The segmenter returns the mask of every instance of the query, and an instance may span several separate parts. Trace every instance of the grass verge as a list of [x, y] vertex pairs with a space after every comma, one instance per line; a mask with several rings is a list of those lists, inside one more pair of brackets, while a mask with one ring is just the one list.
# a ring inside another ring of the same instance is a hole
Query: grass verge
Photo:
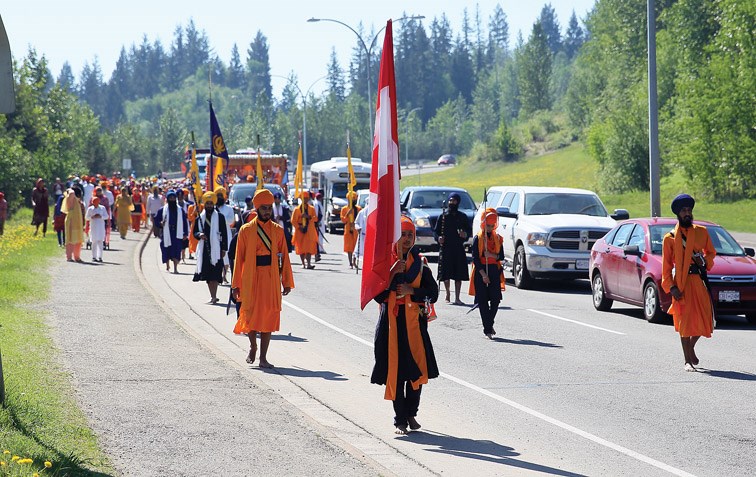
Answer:
[[51, 258], [61, 256], [54, 233], [48, 233], [46, 238], [34, 237], [30, 210], [23, 210], [6, 224], [4, 237], [0, 237], [0, 345], [6, 392], [5, 407], [0, 408], [0, 451], [9, 451], [0, 455], [0, 476], [32, 476], [35, 472], [42, 476], [99, 476], [112, 474], [112, 469], [74, 398], [70, 377], [60, 367], [57, 352], [44, 316], [44, 304], [49, 296], [51, 278], [47, 271]]
[[[484, 188], [495, 186], [518, 185], [571, 187], [596, 190], [610, 212], [617, 208], [626, 208], [632, 217], [645, 217], [650, 215], [650, 195], [648, 191], [640, 191], [621, 194], [603, 194], [597, 178], [597, 165], [582, 145], [575, 143], [565, 148], [539, 156], [529, 157], [513, 163], [475, 162], [464, 163], [440, 172], [403, 177], [401, 187], [417, 185], [455, 186], [465, 188], [477, 202], [482, 200]], [[696, 219], [713, 221], [732, 231], [756, 233], [756, 224], [744, 211], [756, 208], [756, 200], [743, 200], [732, 202], [709, 202], [701, 199], [696, 205], [695, 215]], [[661, 210], [663, 216], [672, 216], [669, 205], [675, 196], [687, 191], [682, 176], [672, 175], [661, 179]]]

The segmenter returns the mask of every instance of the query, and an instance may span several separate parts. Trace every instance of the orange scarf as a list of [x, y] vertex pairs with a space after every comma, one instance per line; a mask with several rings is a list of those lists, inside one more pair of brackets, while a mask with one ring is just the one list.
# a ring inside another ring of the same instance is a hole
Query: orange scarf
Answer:
[[693, 247], [696, 236], [696, 227], [691, 227], [685, 230], [686, 240], [687, 246], [683, 247], [683, 231], [678, 224], [675, 228], [674, 235], [674, 241], [675, 273], [674, 280], [679, 290], [683, 292], [688, 276], [688, 269], [692, 261], [692, 256], [694, 252]]
[[[395, 290], [390, 290], [387, 302], [387, 310], [389, 321], [389, 334], [388, 369], [384, 399], [389, 400], [394, 400], [396, 396], [398, 369], [398, 341], [397, 318], [400, 304], [405, 306], [405, 321], [411, 354], [422, 374], [420, 378], [412, 382], [413, 389], [417, 390], [423, 384], [428, 383], [428, 374], [425, 350], [420, 329], [419, 317], [420, 313], [420, 304], [412, 302], [411, 295], [398, 298]], [[423, 271], [421, 263], [419, 272], [410, 285], [414, 288], [418, 288], [421, 282]], [[414, 257], [410, 252], [405, 263], [408, 271], [414, 262]], [[392, 258], [397, 261], [396, 244], [393, 249]]]
[[[480, 258], [481, 263], [489, 265], [495, 263], [500, 271], [502, 266], [498, 258], [486, 258], [483, 251], [487, 251], [491, 253], [498, 254], [502, 246], [502, 239], [497, 233], [492, 232], [490, 237], [487, 237], [485, 231], [481, 230], [477, 235], [478, 241], [477, 253]], [[474, 261], [470, 277], [470, 282], [468, 290], [468, 295], [475, 296], [475, 278], [477, 271]], [[503, 273], [499, 273], [500, 279], [500, 286], [501, 290], [505, 290], [505, 278]]]

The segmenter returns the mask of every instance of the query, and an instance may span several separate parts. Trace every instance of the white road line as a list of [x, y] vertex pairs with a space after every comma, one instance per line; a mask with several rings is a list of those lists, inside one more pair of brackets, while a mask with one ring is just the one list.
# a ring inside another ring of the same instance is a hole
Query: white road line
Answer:
[[[440, 376], [460, 385], [548, 423], [598, 444], [675, 475], [682, 477], [695, 477], [694, 475], [614, 443], [539, 412], [535, 410], [456, 377], [442, 372]], [[343, 335], [372, 348], [372, 343], [342, 329], [287, 301], [283, 301], [283, 304], [311, 319]], [[614, 333], [624, 334], [577, 322], [576, 323]], [[540, 312], [533, 310], [528, 310], [568, 321], [573, 321]]]
[[578, 321], [561, 317], [556, 315], [551, 314], [532, 309], [526, 309], [528, 311], [549, 317], [568, 322], [599, 330], [619, 335], [625, 335], [625, 333], [620, 332], [611, 330], [593, 325]]

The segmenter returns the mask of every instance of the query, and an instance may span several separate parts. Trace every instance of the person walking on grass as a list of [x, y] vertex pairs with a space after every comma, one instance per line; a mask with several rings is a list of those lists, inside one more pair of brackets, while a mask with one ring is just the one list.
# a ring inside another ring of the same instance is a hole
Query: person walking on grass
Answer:
[[7, 219], [8, 207], [7, 201], [5, 200], [5, 196], [3, 192], [0, 192], [0, 236], [4, 235], [4, 224]]
[[664, 236], [662, 252], [662, 289], [672, 295], [672, 303], [668, 311], [673, 317], [675, 329], [680, 335], [683, 351], [686, 371], [695, 372], [699, 361], [695, 351], [695, 346], [701, 336], [711, 338], [714, 326], [714, 313], [707, 281], [707, 271], [713, 267], [716, 252], [706, 227], [693, 224], [693, 209], [696, 201], [689, 195], [681, 194], [672, 201], [671, 208], [679, 221], [673, 230]]
[[211, 297], [209, 304], [214, 304], [218, 302], [217, 293], [218, 285], [222, 281], [224, 264], [223, 259], [227, 253], [229, 242], [225, 219], [222, 214], [218, 213], [215, 209], [217, 198], [216, 194], [212, 192], [206, 192], [201, 198], [204, 208], [196, 221], [192, 232], [198, 241], [196, 270], [193, 278], [194, 282], [206, 281]]
[[272, 333], [280, 330], [280, 319], [282, 296], [287, 296], [294, 286], [293, 275], [289, 259], [288, 248], [283, 228], [272, 220], [274, 197], [270, 191], [264, 188], [256, 191], [253, 202], [257, 215], [241, 228], [237, 236], [234, 269], [232, 280], [232, 296], [239, 305], [239, 317], [234, 328], [234, 333], [247, 335], [250, 342], [250, 350], [246, 359], [247, 364], [255, 363], [258, 346], [256, 335], [260, 332], [260, 352], [259, 367], [272, 369], [273, 365], [266, 359]]
[[46, 236], [48, 217], [49, 219], [49, 196], [43, 179], [39, 178], [35, 184], [35, 188], [32, 190], [31, 199], [33, 210], [33, 216], [31, 225], [36, 226], [34, 235], [38, 235], [40, 224], [43, 228], [43, 237]]

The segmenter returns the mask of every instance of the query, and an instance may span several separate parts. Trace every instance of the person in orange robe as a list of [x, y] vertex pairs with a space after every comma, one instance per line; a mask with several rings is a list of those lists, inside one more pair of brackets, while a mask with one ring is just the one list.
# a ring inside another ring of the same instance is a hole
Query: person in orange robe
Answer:
[[294, 234], [292, 239], [295, 249], [295, 253], [299, 255], [302, 262], [303, 268], [310, 269], [316, 268], [311, 263], [312, 255], [316, 254], [318, 249], [317, 215], [314, 208], [310, 203], [310, 193], [307, 191], [302, 191], [300, 199], [300, 205], [295, 208], [292, 214], [291, 222], [294, 230]]
[[662, 288], [672, 295], [672, 304], [668, 311], [673, 317], [675, 329], [680, 334], [685, 361], [685, 370], [695, 372], [699, 361], [693, 349], [701, 336], [711, 337], [714, 326], [714, 316], [710, 293], [703, 278], [706, 272], [712, 268], [716, 252], [706, 227], [693, 224], [693, 209], [695, 202], [691, 196], [683, 194], [676, 197], [672, 203], [672, 210], [678, 218], [678, 223], [674, 230], [664, 236], [663, 240], [662, 261]]
[[401, 236], [391, 249], [392, 266], [389, 277], [389, 287], [373, 299], [380, 304], [379, 320], [375, 330], [374, 349], [375, 364], [371, 376], [371, 383], [385, 385], [384, 399], [393, 401], [395, 434], [407, 434], [408, 430], [417, 430], [421, 427], [415, 418], [419, 409], [422, 386], [440, 375], [428, 330], [428, 322], [432, 304], [438, 299], [438, 285], [424, 257], [412, 249], [415, 241], [415, 226], [409, 218], [402, 216], [401, 221]]
[[474, 296], [481, 318], [484, 336], [492, 340], [496, 332], [493, 327], [499, 304], [502, 299], [502, 292], [505, 288], [505, 281], [502, 264], [504, 259], [502, 243], [503, 239], [496, 231], [498, 224], [498, 216], [495, 209], [487, 208], [483, 213], [483, 219], [481, 223], [481, 230], [474, 238], [471, 248], [471, 252], [473, 265], [470, 278], [469, 294]]
[[250, 350], [246, 360], [250, 365], [254, 363], [257, 350], [256, 334], [260, 332], [260, 356], [259, 367], [272, 369], [273, 365], [266, 359], [272, 332], [279, 330], [282, 304], [282, 296], [288, 295], [294, 285], [293, 275], [283, 228], [272, 220], [274, 196], [269, 190], [262, 188], [255, 193], [253, 203], [258, 215], [241, 227], [237, 239], [234, 269], [232, 279], [232, 295], [235, 301], [241, 303], [237, 322], [234, 328], [234, 333], [247, 335], [250, 341]]
[[[188, 206], [187, 219], [189, 222], [189, 229], [192, 230], [194, 229], [194, 223], [199, 215], [201, 211], [201, 206], [197, 204], [198, 200], [194, 203]], [[189, 242], [188, 246], [189, 254], [189, 258], [192, 259], [194, 254], [197, 248], [198, 240], [193, 234], [189, 234]]]
[[347, 253], [350, 266], [351, 270], [357, 265], [353, 257], [358, 235], [358, 232], [355, 227], [355, 220], [357, 215], [362, 208], [356, 205], [357, 193], [351, 190], [347, 195], [348, 206], [343, 207], [340, 212], [340, 217], [344, 225], [344, 236], [343, 240], [344, 244], [344, 252]]

